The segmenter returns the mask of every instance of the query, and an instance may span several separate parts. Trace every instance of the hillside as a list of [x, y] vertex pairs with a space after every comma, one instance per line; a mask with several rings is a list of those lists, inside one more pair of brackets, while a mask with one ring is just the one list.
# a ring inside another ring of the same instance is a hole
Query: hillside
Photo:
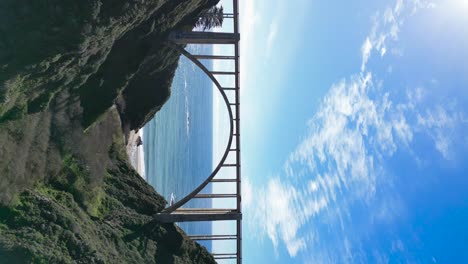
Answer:
[[183, 232], [173, 225], [162, 225], [152, 220], [152, 216], [165, 206], [166, 201], [129, 166], [125, 152], [125, 136], [129, 131], [141, 128], [161, 107], [170, 95], [170, 85], [180, 56], [165, 45], [166, 38], [172, 30], [192, 27], [199, 12], [216, 4], [218, 0], [150, 0], [144, 1], [104, 0], [62, 1], [4, 0], [0, 2], [0, 263], [215, 263], [211, 255], [201, 246], [186, 238]]

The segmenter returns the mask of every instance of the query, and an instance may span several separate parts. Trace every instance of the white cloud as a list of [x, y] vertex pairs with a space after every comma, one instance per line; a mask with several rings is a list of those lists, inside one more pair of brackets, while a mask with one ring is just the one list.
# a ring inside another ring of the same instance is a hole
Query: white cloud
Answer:
[[[366, 206], [368, 213], [361, 221], [370, 225], [375, 222], [390, 221], [405, 210], [404, 205], [397, 197], [379, 198], [377, 194], [383, 191], [382, 186], [389, 188], [391, 180], [385, 171], [385, 160], [394, 155], [397, 151], [406, 149], [411, 153], [410, 147], [417, 133], [428, 133], [434, 140], [435, 148], [446, 158], [452, 145], [448, 127], [465, 119], [451, 115], [441, 110], [427, 110], [425, 115], [421, 115], [421, 103], [425, 98], [425, 91], [421, 88], [415, 89], [399, 102], [392, 98], [390, 93], [382, 92], [382, 82], [377, 80], [367, 68], [373, 50], [379, 51], [381, 58], [389, 51], [402, 55], [401, 49], [389, 47], [389, 40], [396, 41], [405, 16], [420, 6], [420, 1], [405, 2], [398, 0], [393, 8], [387, 9], [382, 17], [376, 16], [371, 32], [365, 39], [361, 47], [362, 62], [360, 72], [333, 85], [323, 100], [317, 112], [308, 123], [308, 132], [287, 159], [284, 165], [285, 180], [279, 176], [271, 178], [265, 187], [248, 186], [255, 190], [249, 200], [254, 202], [255, 208], [248, 213], [253, 215], [252, 223], [263, 223], [262, 232], [270, 239], [276, 250], [283, 243], [291, 257], [307, 252], [318, 262], [351, 262], [358, 257], [352, 253], [359, 241], [359, 236], [346, 238], [341, 245], [328, 246], [328, 251], [320, 251], [319, 241], [321, 236], [332, 235], [322, 225], [342, 227], [336, 236], [343, 238], [349, 231], [353, 217], [351, 208], [357, 204]], [[385, 262], [389, 257], [377, 251], [374, 259]], [[404, 245], [396, 241], [394, 249], [404, 250]], [[417, 117], [417, 124], [413, 123], [411, 117]], [[270, 32], [273, 40], [276, 33]], [[392, 72], [390, 65], [388, 72]]]
[[316, 197], [313, 199], [307, 199], [307, 190], [302, 190], [295, 187], [288, 183], [284, 182], [283, 183], [279, 177], [275, 177], [268, 181], [266, 187], [256, 189], [255, 202], [255, 207], [252, 212], [253, 216], [252, 220], [256, 223], [263, 223], [264, 232], [265, 232], [274, 245], [275, 249], [283, 242], [290, 256], [296, 256], [298, 252], [306, 248], [306, 238], [299, 236], [299, 231], [302, 225], [312, 216], [316, 214], [326, 207], [326, 200], [322, 197]]
[[[387, 40], [390, 39], [394, 41], [398, 40], [398, 36], [400, 32], [400, 28], [404, 23], [404, 19], [406, 15], [405, 11], [410, 10], [411, 14], [415, 13], [420, 9], [432, 8], [436, 5], [430, 1], [415, 0], [407, 1], [397, 0], [393, 8], [387, 8], [381, 16], [379, 12], [374, 16], [372, 29], [370, 33], [365, 39], [361, 47], [362, 62], [361, 69], [362, 73], [364, 71], [374, 49], [383, 57], [387, 51]], [[393, 51], [397, 51], [396, 47]]]
[[386, 53], [386, 48], [384, 47], [382, 47], [380, 51], [381, 57], [383, 57]]
[[[309, 241], [308, 234], [320, 233], [319, 229], [299, 232], [307, 223], [321, 222], [330, 215], [335, 215], [329, 223], [341, 226], [344, 233], [349, 215], [348, 202], [360, 200], [370, 204], [373, 200], [381, 174], [380, 157], [391, 156], [395, 151], [398, 142], [407, 142], [412, 140], [412, 131], [405, 119], [398, 115], [399, 110], [393, 107], [387, 96], [379, 97], [372, 81], [372, 77], [369, 73], [352, 77], [350, 81], [343, 81], [333, 86], [323, 102], [318, 112], [309, 122], [309, 132], [288, 159], [284, 167], [286, 174], [299, 178], [299, 182], [312, 178], [305, 185], [295, 186], [290, 181], [286, 182], [277, 177], [270, 180], [265, 188], [261, 188], [254, 193], [255, 209], [255, 223], [264, 223], [264, 230], [276, 249], [282, 242], [292, 258], [312, 245], [313, 241]], [[317, 176], [318, 167], [323, 173]], [[396, 118], [389, 118], [395, 114]]]
[[403, 0], [397, 0], [394, 8], [394, 12], [397, 14], [400, 14], [401, 11], [403, 6]]
[[309, 193], [313, 193], [317, 191], [319, 187], [317, 181], [311, 180], [313, 181], [309, 181], [308, 186]]
[[454, 149], [459, 137], [456, 132], [457, 128], [464, 126], [468, 123], [467, 119], [463, 113], [458, 111], [452, 105], [451, 109], [447, 109], [447, 105], [445, 108], [438, 104], [434, 109], [427, 109], [424, 114], [418, 113], [417, 116], [417, 122], [419, 126], [419, 129], [427, 133], [433, 140], [436, 148], [445, 159], [449, 160], [453, 158], [453, 149]]
[[413, 4], [412, 13], [413, 14], [415, 14], [418, 10], [423, 9], [431, 9], [436, 7], [437, 6], [435, 2], [434, 1], [418, 0], [411, 0], [412, 4]]
[[395, 118], [393, 120], [393, 128], [396, 134], [407, 147], [409, 144], [413, 139], [413, 132], [411, 128], [406, 119], [405, 115], [403, 111], [399, 111], [399, 112], [395, 114]]
[[363, 44], [361, 48], [362, 56], [362, 60], [361, 71], [364, 71], [368, 60], [373, 47], [372, 43], [369, 37], [367, 37]]
[[[338, 236], [348, 234], [354, 217], [350, 208], [359, 204], [365, 204], [368, 216], [358, 221], [369, 224], [389, 222], [405, 212], [405, 207], [398, 197], [390, 197], [381, 194], [385, 189], [390, 188], [392, 179], [386, 172], [386, 160], [394, 155], [399, 150], [406, 150], [412, 154], [411, 145], [416, 135], [425, 134], [434, 138], [434, 145], [444, 158], [448, 158], [455, 140], [451, 131], [461, 124], [467, 124], [467, 119], [459, 112], [438, 107], [427, 109], [424, 115], [420, 114], [422, 110], [425, 96], [422, 88], [415, 89], [398, 104], [387, 94], [381, 95], [380, 87], [369, 72], [365, 75], [357, 75], [332, 86], [315, 115], [309, 122], [307, 135], [290, 155], [284, 167], [288, 182], [283, 182], [279, 177], [273, 180], [261, 195], [265, 196], [272, 206], [262, 221], [268, 223], [268, 236], [276, 247], [282, 240], [291, 256], [295, 256], [299, 253], [314, 250], [317, 242], [308, 238], [311, 233], [315, 238], [326, 234], [315, 225], [325, 222], [329, 225], [342, 227]], [[343, 256], [349, 256], [349, 245], [343, 244], [331, 248]], [[338, 258], [338, 262], [354, 262], [351, 260]], [[291, 182], [306, 183], [295, 187]], [[395, 247], [401, 251], [402, 247], [398, 242]], [[302, 247], [302, 241], [306, 242], [307, 247]], [[307, 232], [299, 232], [307, 226]], [[289, 232], [281, 232], [276, 230], [288, 230]], [[292, 220], [290, 215], [298, 216]]]

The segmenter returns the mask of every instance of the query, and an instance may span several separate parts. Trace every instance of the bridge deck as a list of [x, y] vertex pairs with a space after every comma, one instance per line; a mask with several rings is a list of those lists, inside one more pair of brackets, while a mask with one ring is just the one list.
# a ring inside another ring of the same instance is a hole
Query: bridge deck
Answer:
[[200, 213], [194, 212], [176, 212], [178, 211], [167, 214], [163, 213], [161, 214], [157, 214], [153, 217], [160, 222], [164, 223], [185, 222], [211, 221], [217, 221], [238, 220], [242, 220], [242, 214], [237, 212], [227, 212], [223, 213], [217, 212], [204, 212]]

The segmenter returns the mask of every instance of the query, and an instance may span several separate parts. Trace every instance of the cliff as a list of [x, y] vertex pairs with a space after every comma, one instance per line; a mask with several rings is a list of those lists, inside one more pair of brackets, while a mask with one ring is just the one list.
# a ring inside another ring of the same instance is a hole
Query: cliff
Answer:
[[191, 27], [201, 11], [215, 4], [219, 0], [85, 0], [81, 1], [61, 0], [2, 0], [0, 4], [0, 263], [215, 263], [213, 259], [204, 248], [189, 239], [174, 225], [163, 225], [153, 221], [152, 216], [165, 206], [166, 201], [129, 166], [125, 152], [125, 136], [129, 131], [141, 128], [161, 107], [170, 95], [170, 85], [180, 56], [164, 44], [166, 37], [174, 29]]

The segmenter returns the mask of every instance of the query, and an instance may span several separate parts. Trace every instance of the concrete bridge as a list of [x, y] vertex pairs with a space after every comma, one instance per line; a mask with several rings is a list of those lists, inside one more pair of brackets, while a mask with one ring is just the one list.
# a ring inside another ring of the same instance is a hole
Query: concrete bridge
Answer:
[[[242, 218], [241, 195], [241, 167], [240, 124], [240, 86], [239, 57], [240, 49], [239, 45], [240, 37], [239, 31], [238, 0], [233, 0], [233, 14], [225, 14], [225, 18], [233, 19], [234, 30], [229, 33], [201, 32], [174, 32], [170, 35], [168, 44], [190, 60], [202, 70], [212, 81], [222, 97], [227, 108], [229, 119], [229, 138], [222, 158], [211, 174], [196, 188], [186, 196], [156, 215], [155, 219], [161, 222], [216, 221], [236, 221], [236, 230], [235, 234], [214, 235], [206, 234], [192, 235], [191, 238], [195, 240], [236, 240], [236, 252], [225, 253], [221, 252], [212, 253], [216, 260], [234, 259], [238, 263], [242, 263]], [[234, 55], [191, 54], [183, 48], [187, 44], [209, 44], [232, 45], [234, 49]], [[236, 199], [236, 208], [182, 208], [191, 199]], [[203, 65], [202, 60], [229, 60], [234, 61], [234, 71], [211, 71]], [[205, 187], [213, 183], [229, 183], [235, 185], [235, 193], [203, 193]], [[234, 76], [234, 85], [224, 88], [216, 78], [220, 75], [229, 75]], [[235, 178], [215, 178], [222, 170], [235, 169]], [[227, 162], [227, 158], [231, 155], [235, 157], [234, 161]]]

